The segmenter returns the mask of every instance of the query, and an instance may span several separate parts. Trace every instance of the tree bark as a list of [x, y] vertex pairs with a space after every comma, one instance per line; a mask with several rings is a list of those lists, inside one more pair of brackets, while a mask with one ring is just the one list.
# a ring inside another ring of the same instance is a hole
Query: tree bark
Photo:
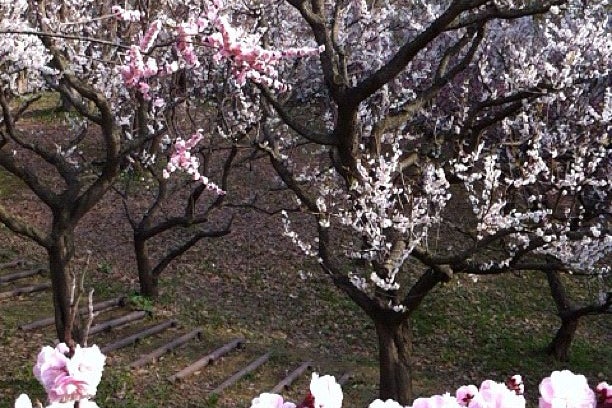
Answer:
[[552, 296], [557, 308], [558, 314], [561, 320], [561, 324], [555, 336], [546, 348], [545, 351], [559, 361], [568, 361], [571, 344], [577, 328], [580, 316], [574, 313], [569, 297], [561, 279], [559, 272], [555, 271], [547, 271], [546, 274]]
[[412, 334], [410, 320], [406, 319], [390, 322], [383, 317], [374, 319], [379, 344], [380, 398], [383, 400], [392, 399], [398, 402], [402, 405], [410, 405], [412, 398]]
[[47, 249], [52, 286], [55, 317], [55, 325], [58, 338], [61, 342], [70, 342], [71, 340], [79, 344], [82, 341], [78, 319], [74, 321], [70, 332], [68, 332], [70, 321], [70, 314], [71, 302], [70, 295], [71, 279], [68, 273], [68, 265], [73, 255], [73, 250], [74, 240], [73, 231], [62, 231], [51, 235], [51, 244]]
[[579, 318], [574, 316], [562, 317], [562, 323], [555, 336], [547, 347], [545, 351], [559, 361], [569, 361], [570, 348], [578, 326]]
[[136, 234], [134, 234], [134, 246], [137, 264], [140, 289], [140, 295], [152, 298], [157, 298], [159, 294], [158, 283], [158, 275], [153, 274], [146, 239], [143, 239]]

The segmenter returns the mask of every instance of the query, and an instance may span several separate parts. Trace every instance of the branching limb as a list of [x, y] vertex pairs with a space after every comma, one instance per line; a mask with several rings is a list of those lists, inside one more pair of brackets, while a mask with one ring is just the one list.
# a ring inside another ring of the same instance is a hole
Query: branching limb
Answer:
[[546, 13], [550, 11], [551, 7], [556, 6], [560, 6], [566, 4], [568, 0], [556, 0], [552, 1], [544, 1], [534, 2], [532, 6], [518, 9], [508, 9], [504, 10], [500, 9], [494, 5], [490, 5], [485, 11], [479, 12], [461, 19], [451, 24], [447, 28], [447, 30], [454, 30], [469, 26], [475, 23], [480, 23], [496, 19], [507, 19], [507, 20]]
[[301, 136], [315, 143], [325, 145], [335, 145], [337, 142], [332, 134], [315, 132], [300, 124], [292, 118], [280, 103], [272, 94], [268, 88], [260, 84], [256, 84], [268, 102], [273, 106], [275, 110], [287, 125]]
[[[378, 141], [387, 130], [397, 128], [437, 95], [439, 91], [452, 81], [457, 75], [468, 67], [472, 60], [485, 35], [485, 29], [484, 25], [480, 25], [469, 30], [459, 41], [449, 48], [439, 62], [432, 85], [418, 95], [414, 100], [407, 102], [397, 109], [375, 124], [373, 131], [374, 138]], [[451, 58], [459, 53], [470, 41], [472, 39], [470, 47], [460, 61], [455, 64], [452, 68], [448, 69], [448, 64]]]
[[187, 241], [171, 250], [158, 262], [151, 272], [152, 276], [158, 277], [165, 268], [175, 259], [180, 256], [192, 247], [203, 238], [212, 238], [225, 236], [231, 232], [231, 226], [233, 222], [233, 215], [221, 229], [211, 230], [203, 230], [197, 233]]
[[441, 15], [426, 29], [415, 38], [405, 43], [389, 61], [367, 78], [362, 81], [355, 87], [350, 89], [347, 93], [348, 99], [360, 102], [364, 100], [373, 94], [403, 71], [408, 64], [414, 57], [437, 37], [447, 29], [448, 25], [452, 23], [460, 14], [466, 11], [480, 6], [489, 0], [463, 0], [461, 1], [454, 1], [445, 12]]

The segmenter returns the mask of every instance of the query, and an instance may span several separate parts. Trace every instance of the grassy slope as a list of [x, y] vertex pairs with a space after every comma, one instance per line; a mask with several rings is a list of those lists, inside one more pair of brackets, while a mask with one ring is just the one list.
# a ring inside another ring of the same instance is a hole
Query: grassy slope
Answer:
[[[164, 359], [160, 363], [135, 372], [122, 368], [122, 363], [133, 359], [135, 354], [153, 347], [153, 341], [140, 345], [137, 352], [123, 351], [114, 356], [101, 384], [97, 400], [103, 406], [248, 406], [249, 399], [272, 386], [283, 374], [305, 358], [317, 360], [317, 369], [339, 375], [346, 367], [356, 373], [353, 382], [345, 388], [347, 407], [363, 407], [375, 395], [376, 361], [372, 326], [353, 305], [323, 281], [294, 286], [291, 298], [274, 279], [255, 273], [247, 279], [258, 279], [262, 286], [241, 283], [244, 276], [233, 276], [226, 271], [196, 270], [183, 270], [165, 279], [163, 296], [156, 306], [157, 315], [170, 314], [180, 319], [185, 329], [201, 325], [205, 328], [204, 339]], [[539, 352], [555, 331], [556, 322], [544, 281], [538, 276], [527, 274], [519, 276], [506, 276], [475, 283], [465, 279], [457, 280], [438, 289], [425, 302], [415, 317], [416, 392], [421, 395], [450, 391], [465, 383], [477, 383], [486, 378], [502, 380], [507, 374], [520, 373], [525, 377], [528, 395], [537, 395], [537, 382], [552, 370], [566, 368], [586, 375], [592, 382], [611, 378], [610, 367], [604, 363], [612, 360], [612, 350], [606, 340], [612, 331], [610, 321], [602, 317], [584, 319], [569, 364], [556, 363]], [[41, 391], [29, 371], [39, 344], [47, 344], [53, 337], [52, 330], [30, 337], [11, 329], [17, 323], [48, 312], [49, 295], [41, 294], [11, 304], [1, 303], [3, 331], [1, 340], [4, 370], [0, 380], [0, 407], [10, 406], [4, 398], [23, 391], [42, 398]], [[180, 384], [169, 384], [164, 378], [197, 357], [236, 336], [245, 336], [249, 342], [245, 349], [229, 356], [216, 366], [210, 368]], [[208, 399], [208, 391], [255, 356], [271, 348], [276, 355], [266, 368], [230, 389], [219, 399]], [[107, 282], [95, 284], [100, 299], [125, 292], [123, 286]], [[288, 395], [297, 399], [308, 384], [304, 377]], [[298, 277], [289, 273], [282, 278], [291, 286]], [[337, 318], [337, 310], [341, 310], [347, 320]], [[102, 342], [119, 334], [111, 334], [97, 341]], [[201, 294], [192, 298], [191, 291]], [[286, 309], [293, 301], [293, 309]]]

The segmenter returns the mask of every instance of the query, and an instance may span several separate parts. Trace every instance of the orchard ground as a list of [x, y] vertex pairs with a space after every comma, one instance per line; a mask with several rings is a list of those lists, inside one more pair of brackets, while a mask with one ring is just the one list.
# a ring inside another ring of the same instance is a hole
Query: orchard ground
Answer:
[[[364, 407], [377, 396], [377, 357], [375, 331], [369, 319], [350, 301], [330, 285], [314, 260], [306, 260], [283, 234], [280, 214], [271, 216], [254, 211], [238, 210], [230, 236], [201, 242], [162, 274], [160, 298], [152, 304], [132, 296], [135, 305], [153, 309], [151, 320], [171, 317], [180, 321], [180, 327], [163, 336], [178, 335], [200, 325], [205, 330], [201, 341], [192, 341], [184, 348], [136, 371], [124, 368], [139, 355], [159, 344], [159, 338], [142, 342], [136, 350], [125, 348], [110, 356], [96, 400], [101, 407], [180, 407], [197, 406], [248, 407], [251, 398], [268, 390], [301, 362], [312, 359], [318, 372], [337, 375], [350, 370], [354, 378], [344, 387], [345, 407]], [[490, 379], [501, 381], [515, 372], [524, 376], [528, 401], [536, 403], [538, 382], [553, 370], [567, 368], [587, 376], [592, 387], [600, 381], [612, 379], [611, 318], [602, 315], [582, 319], [569, 363], [557, 363], [541, 352], [559, 325], [544, 275], [525, 273], [478, 279], [478, 283], [462, 276], [435, 290], [417, 312], [414, 325], [415, 391], [419, 397], [447, 391], [453, 392], [458, 386]], [[137, 292], [138, 284], [129, 228], [118, 196], [112, 192], [79, 224], [78, 245], [74, 268], [84, 268], [87, 250], [92, 253], [86, 285], [95, 288], [95, 301]], [[51, 314], [51, 293], [45, 292], [0, 302], [0, 408], [9, 407], [22, 391], [43, 400], [43, 391], [31, 372], [40, 347], [51, 344], [56, 335], [52, 328], [24, 334], [16, 326]], [[5, 172], [0, 172], [0, 201], [16, 209], [22, 217], [44, 224], [47, 215], [24, 187]], [[170, 383], [165, 378], [207, 352], [240, 335], [248, 340], [246, 347], [179, 383]], [[0, 262], [21, 258], [45, 264], [45, 251], [2, 228], [0, 232]], [[215, 386], [255, 357], [272, 349], [272, 361], [216, 397], [208, 395]], [[254, 191], [276, 186], [266, 160], [261, 160], [249, 171], [236, 172], [236, 186]], [[304, 376], [285, 394], [291, 401], [301, 399], [307, 390], [308, 375]], [[574, 299], [586, 298], [591, 282], [567, 282]], [[49, 132], [62, 132], [62, 125], [51, 116], [33, 119], [33, 126], [45, 125]], [[277, 191], [264, 198], [271, 207], [294, 205], [288, 197]], [[121, 336], [121, 330], [94, 337], [91, 342], [101, 344]], [[440, 235], [434, 245], [448, 245]], [[172, 237], [156, 244], [172, 245]]]

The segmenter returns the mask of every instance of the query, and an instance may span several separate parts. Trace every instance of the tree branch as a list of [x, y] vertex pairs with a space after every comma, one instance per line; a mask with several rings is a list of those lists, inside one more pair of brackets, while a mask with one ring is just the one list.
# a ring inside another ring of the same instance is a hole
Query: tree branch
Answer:
[[412, 40], [404, 44], [391, 59], [374, 73], [362, 81], [355, 87], [347, 91], [347, 99], [360, 102], [366, 99], [399, 74], [418, 53], [426, 47], [429, 43], [446, 30], [448, 25], [458, 17], [462, 12], [480, 6], [489, 0], [458, 0], [452, 2], [448, 9], [434, 21], [430, 25], [427, 29], [418, 35]]
[[4, 206], [0, 205], [0, 222], [16, 234], [20, 235], [32, 240], [43, 247], [48, 248], [50, 244], [46, 236], [41, 231], [6, 211]]

